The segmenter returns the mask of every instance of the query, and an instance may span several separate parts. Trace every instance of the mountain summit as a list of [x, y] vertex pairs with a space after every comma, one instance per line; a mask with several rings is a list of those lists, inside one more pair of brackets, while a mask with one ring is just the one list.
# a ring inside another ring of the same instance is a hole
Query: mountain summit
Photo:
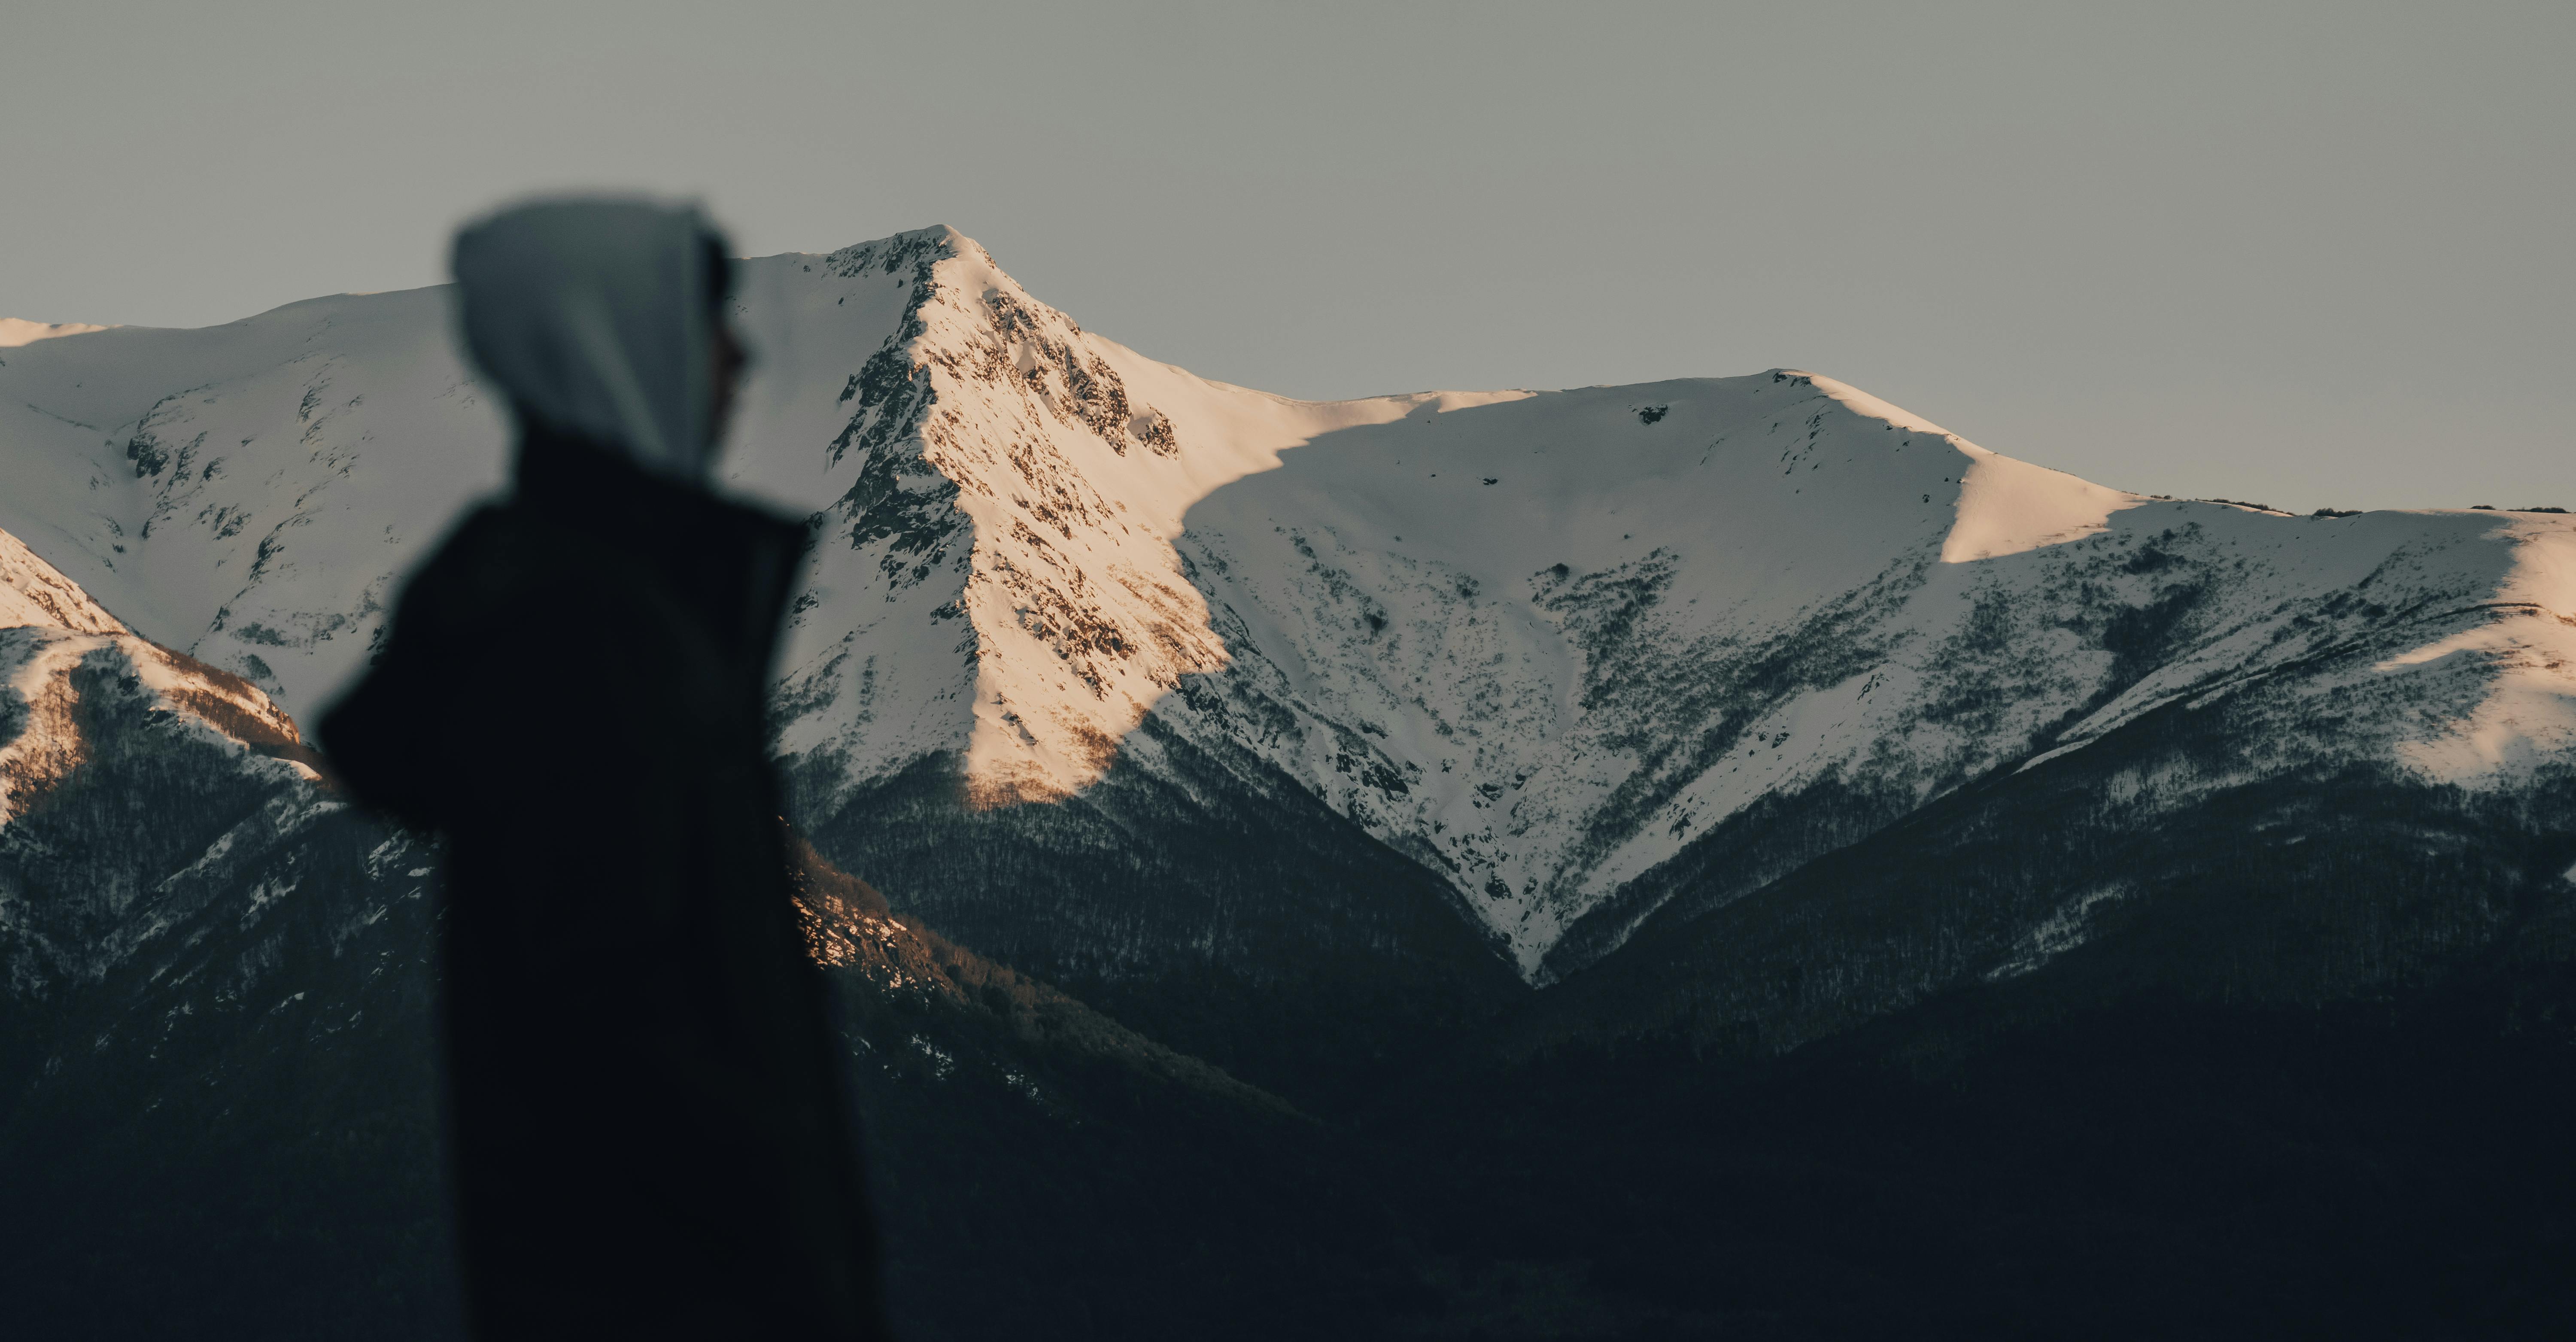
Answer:
[[[2123, 493], [1994, 453], [1831, 378], [1798, 371], [1557, 392], [1427, 393], [1315, 404], [1207, 381], [1101, 338], [1029, 295], [969, 238], [938, 227], [837, 251], [746, 262], [738, 313], [763, 359], [726, 465], [732, 486], [810, 513], [821, 541], [776, 692], [777, 741], [802, 821], [828, 845], [872, 816], [891, 781], [933, 768], [974, 811], [1065, 803], [1126, 769], [1188, 797], [1211, 787], [1174, 749], [1304, 795], [1427, 872], [1524, 977], [1542, 981], [1590, 963], [1687, 885], [1746, 889], [1967, 785], [2076, 750], [2163, 706], [2249, 695], [2321, 729], [2268, 740], [2210, 788], [2324, 756], [2385, 763], [2440, 782], [2494, 788], [2569, 749], [2576, 523], [2534, 514], [2410, 512], [2315, 520]], [[16, 482], [0, 519], [150, 636], [246, 678], [309, 715], [366, 655], [399, 574], [460, 505], [502, 479], [501, 422], [449, 350], [442, 290], [319, 299], [202, 332], [119, 328], [16, 348], [0, 371], [0, 464]], [[578, 693], [581, 611], [531, 636], [531, 678]], [[1205, 922], [1135, 934], [1189, 945], [1217, 935]], [[1813, 832], [1783, 849], [1754, 834], [1787, 822]], [[1805, 797], [1830, 823], [1783, 819]]]

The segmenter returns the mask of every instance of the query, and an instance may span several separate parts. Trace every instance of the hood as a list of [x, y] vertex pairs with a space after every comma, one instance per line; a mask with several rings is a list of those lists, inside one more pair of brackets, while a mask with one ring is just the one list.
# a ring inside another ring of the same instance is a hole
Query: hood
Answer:
[[463, 343], [472, 362], [505, 393], [522, 419], [608, 447], [655, 475], [703, 486], [713, 453], [710, 439], [712, 318], [727, 250], [722, 236], [698, 209], [637, 199], [575, 198], [538, 201], [506, 209], [459, 231], [453, 252]]

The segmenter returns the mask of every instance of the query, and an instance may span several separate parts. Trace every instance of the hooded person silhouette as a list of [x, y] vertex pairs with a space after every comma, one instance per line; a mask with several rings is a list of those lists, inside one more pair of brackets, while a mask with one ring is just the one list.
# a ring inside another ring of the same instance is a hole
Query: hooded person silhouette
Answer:
[[519, 430], [514, 492], [470, 512], [406, 586], [375, 665], [322, 722], [324, 753], [358, 799], [447, 840], [442, 986], [458, 1221], [471, 1320], [482, 1338], [679, 1335], [874, 1338], [884, 1335], [873, 1233], [823, 992], [793, 912], [777, 787], [763, 748], [763, 693], [807, 532], [797, 523], [714, 496], [707, 481], [743, 358], [724, 317], [732, 273], [721, 236], [693, 209], [593, 198], [530, 203], [465, 228], [454, 245], [461, 332], [472, 361], [513, 407]]

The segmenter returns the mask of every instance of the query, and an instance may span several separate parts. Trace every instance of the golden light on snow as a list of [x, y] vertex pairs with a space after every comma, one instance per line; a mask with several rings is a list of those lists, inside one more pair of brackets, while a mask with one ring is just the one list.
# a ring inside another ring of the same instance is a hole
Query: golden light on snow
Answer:
[[22, 347], [38, 341], [113, 329], [105, 326], [76, 323], [43, 323], [15, 318], [0, 318], [0, 348]]

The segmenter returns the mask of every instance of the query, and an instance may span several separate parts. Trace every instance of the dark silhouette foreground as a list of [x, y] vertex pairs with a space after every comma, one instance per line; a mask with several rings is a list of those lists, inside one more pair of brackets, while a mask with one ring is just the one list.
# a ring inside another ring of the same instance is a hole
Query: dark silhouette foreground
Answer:
[[580, 203], [519, 210], [459, 238], [467, 341], [486, 374], [509, 391], [522, 426], [514, 495], [468, 515], [403, 593], [383, 656], [321, 728], [328, 757], [361, 800], [448, 839], [444, 990], [460, 1231], [471, 1315], [480, 1336], [881, 1336], [875, 1247], [821, 983], [793, 917], [775, 783], [763, 746], [763, 692], [806, 533], [800, 525], [711, 495], [703, 479], [740, 359], [720, 321], [727, 272], [718, 241], [693, 214], [640, 205]]

